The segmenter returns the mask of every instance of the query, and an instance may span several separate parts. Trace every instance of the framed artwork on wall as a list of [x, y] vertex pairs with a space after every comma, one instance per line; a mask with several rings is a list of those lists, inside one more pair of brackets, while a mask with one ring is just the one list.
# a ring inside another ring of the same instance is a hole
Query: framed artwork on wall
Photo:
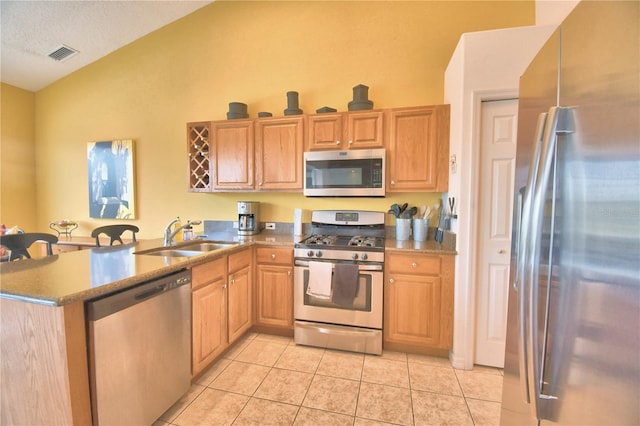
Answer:
[[136, 219], [135, 198], [134, 157], [133, 140], [114, 140], [112, 141], [92, 142], [88, 143], [87, 157], [88, 161], [88, 176], [89, 206], [90, 218]]

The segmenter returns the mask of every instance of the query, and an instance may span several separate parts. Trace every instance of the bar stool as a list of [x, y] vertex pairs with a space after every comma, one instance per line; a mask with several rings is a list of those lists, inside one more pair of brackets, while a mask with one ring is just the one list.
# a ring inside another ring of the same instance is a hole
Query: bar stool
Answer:
[[99, 227], [94, 229], [91, 233], [91, 237], [94, 237], [96, 241], [96, 246], [100, 247], [99, 234], [105, 234], [110, 237], [110, 246], [117, 240], [120, 244], [124, 244], [120, 236], [126, 231], [131, 231], [132, 235], [132, 241], [136, 242], [136, 233], [139, 232], [139, 228], [137, 226], [126, 224], [118, 224], [114, 225], [108, 225]]
[[10, 251], [8, 262], [22, 258], [30, 259], [31, 257], [27, 249], [36, 241], [43, 241], [47, 242], [47, 255], [53, 255], [52, 244], [58, 243], [58, 237], [52, 234], [44, 233], [21, 233], [17, 234], [11, 234], [0, 236], [0, 244]]

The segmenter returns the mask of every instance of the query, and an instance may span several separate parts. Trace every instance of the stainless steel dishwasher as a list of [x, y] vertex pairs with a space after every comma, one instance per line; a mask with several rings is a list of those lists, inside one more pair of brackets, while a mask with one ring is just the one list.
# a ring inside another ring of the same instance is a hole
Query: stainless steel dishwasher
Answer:
[[190, 386], [191, 334], [191, 271], [181, 271], [87, 303], [92, 411], [94, 425], [150, 425], [187, 392]]

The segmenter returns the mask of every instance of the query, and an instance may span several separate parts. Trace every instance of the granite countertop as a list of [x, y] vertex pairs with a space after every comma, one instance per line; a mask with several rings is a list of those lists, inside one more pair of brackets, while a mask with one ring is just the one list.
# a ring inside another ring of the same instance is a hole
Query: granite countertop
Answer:
[[[182, 270], [253, 245], [279, 245], [291, 247], [301, 239], [290, 234], [275, 234], [263, 233], [253, 236], [239, 237], [236, 232], [217, 232], [208, 234], [207, 240], [231, 242], [237, 242], [239, 245], [204, 253], [190, 258], [143, 255], [136, 255], [135, 252], [162, 246], [162, 239], [143, 240], [114, 246], [98, 247], [35, 259], [0, 264], [0, 297], [53, 306], [61, 306], [76, 302], [94, 299], [177, 271]], [[455, 255], [456, 251], [445, 244], [439, 244], [434, 241], [419, 242], [415, 241], [398, 241], [386, 238], [385, 247], [386, 251], [405, 251], [438, 254]], [[80, 242], [85, 237], [77, 237]]]

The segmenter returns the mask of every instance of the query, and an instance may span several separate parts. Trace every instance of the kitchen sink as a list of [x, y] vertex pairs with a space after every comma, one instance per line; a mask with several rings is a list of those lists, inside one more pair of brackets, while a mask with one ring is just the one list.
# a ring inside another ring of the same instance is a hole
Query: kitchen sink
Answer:
[[239, 245], [239, 243], [235, 242], [207, 241], [202, 241], [191, 241], [172, 246], [163, 246], [142, 251], [134, 252], [134, 254], [176, 257], [191, 257], [203, 254], [209, 252]]

